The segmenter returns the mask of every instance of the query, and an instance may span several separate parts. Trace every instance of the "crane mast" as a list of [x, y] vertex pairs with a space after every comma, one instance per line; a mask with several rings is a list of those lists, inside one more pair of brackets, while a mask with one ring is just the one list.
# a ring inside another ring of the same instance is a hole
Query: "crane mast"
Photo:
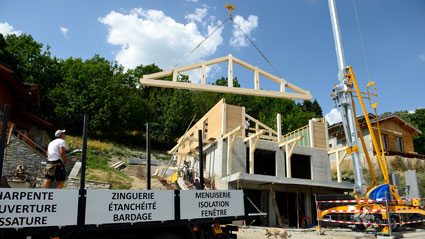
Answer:
[[348, 78], [348, 67], [345, 62], [342, 40], [340, 30], [338, 17], [335, 0], [328, 0], [329, 5], [336, 52], [338, 64], [338, 74], [339, 84], [334, 87], [331, 94], [336, 106], [338, 106], [340, 112], [346, 140], [347, 144], [347, 154], [351, 154], [355, 183], [355, 187], [354, 189], [357, 196], [361, 197], [365, 197], [366, 193], [366, 184], [363, 173], [359, 150], [359, 142], [354, 112], [353, 109], [353, 97], [351, 91], [352, 87]]

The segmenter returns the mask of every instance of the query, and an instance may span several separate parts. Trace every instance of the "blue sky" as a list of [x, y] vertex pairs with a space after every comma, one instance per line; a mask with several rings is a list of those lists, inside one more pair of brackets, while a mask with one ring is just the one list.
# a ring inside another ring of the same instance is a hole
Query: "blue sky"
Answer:
[[[234, 0], [129, 0], [125, 1], [99, 0], [82, 1], [46, 0], [35, 1], [13, 0], [0, 0], [0, 33], [30, 33], [36, 41], [50, 45], [52, 54], [63, 60], [70, 57], [88, 59], [97, 54], [111, 61], [116, 61], [128, 68], [155, 63], [165, 70], [175, 65], [207, 35], [228, 17], [228, 11], [224, 7], [225, 3], [235, 4], [234, 18], [250, 36], [258, 47], [287, 81], [309, 91], [322, 107], [325, 114], [331, 111], [333, 104], [329, 94], [337, 78], [337, 63], [327, 0], [286, 0], [276, 1]], [[364, 88], [369, 79], [376, 82], [379, 99], [378, 113], [402, 110], [412, 110], [425, 107], [425, 0], [355, 0], [370, 74], [367, 73], [352, 0], [337, 0], [337, 4], [347, 65], [352, 66], [359, 82]], [[238, 58], [273, 74], [277, 75], [256, 50], [236, 33], [232, 22], [228, 22], [180, 66], [231, 54]], [[243, 87], [253, 88], [253, 74], [237, 66], [234, 71]], [[219, 65], [208, 70], [208, 82], [227, 75], [227, 65]], [[280, 86], [266, 79], [260, 79], [260, 88], [278, 90]], [[197, 72], [191, 72], [192, 81], [197, 81]]]

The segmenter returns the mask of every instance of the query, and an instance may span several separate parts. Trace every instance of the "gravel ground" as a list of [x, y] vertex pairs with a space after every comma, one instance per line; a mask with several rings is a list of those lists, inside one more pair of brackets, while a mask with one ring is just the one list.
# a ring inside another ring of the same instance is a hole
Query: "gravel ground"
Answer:
[[[293, 229], [288, 229], [288, 231], [291, 235], [290, 239], [302, 239], [306, 238], [311, 239], [369, 239], [376, 238], [375, 234], [371, 233], [366, 233], [352, 232], [351, 230], [343, 229], [325, 229], [324, 235], [320, 235], [313, 229], [309, 230]], [[265, 231], [266, 227], [251, 227], [249, 228], [240, 228], [237, 234], [239, 239], [266, 239]], [[394, 238], [400, 238], [425, 239], [425, 230], [418, 230], [416, 231], [410, 231], [401, 233], [397, 233]], [[392, 238], [390, 237], [378, 236], [378, 238]], [[269, 238], [274, 239], [274, 236]]]

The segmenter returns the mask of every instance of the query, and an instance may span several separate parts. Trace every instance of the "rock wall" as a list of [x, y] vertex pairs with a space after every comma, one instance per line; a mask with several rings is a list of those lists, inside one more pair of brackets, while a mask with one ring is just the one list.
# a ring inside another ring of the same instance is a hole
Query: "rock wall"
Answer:
[[11, 134], [10, 143], [6, 146], [4, 158], [2, 175], [11, 175], [15, 174], [18, 165], [24, 165], [24, 170], [27, 175], [27, 182], [34, 186], [37, 176], [41, 173], [42, 175], [44, 167], [42, 167], [41, 163], [46, 161], [46, 157], [37, 151], [26, 144], [15, 136]]
[[[111, 184], [106, 182], [102, 182], [89, 180], [85, 180], [85, 188], [88, 189], [111, 189]], [[79, 189], [80, 187], [80, 178], [68, 178], [68, 179], [65, 183], [64, 188], [71, 189]]]

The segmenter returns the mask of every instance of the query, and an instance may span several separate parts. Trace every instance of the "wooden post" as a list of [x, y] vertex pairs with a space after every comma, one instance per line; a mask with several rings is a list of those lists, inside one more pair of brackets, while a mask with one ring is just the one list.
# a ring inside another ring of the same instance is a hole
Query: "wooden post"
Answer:
[[259, 84], [259, 68], [257, 67], [255, 67], [254, 76], [254, 85], [256, 90], [259, 90], [260, 89]]
[[282, 227], [283, 225], [281, 220], [281, 216], [279, 211], [278, 204], [277, 204], [275, 192], [272, 190], [272, 186], [270, 183], [270, 191], [272, 199], [273, 204], [275, 211], [276, 216], [278, 221], [279, 226]]
[[337, 152], [336, 153], [336, 161], [337, 175], [337, 179], [338, 183], [341, 183], [342, 182], [342, 178], [341, 174], [340, 165], [339, 159], [340, 159], [339, 151]]
[[280, 92], [285, 92], [286, 91], [285, 84], [284, 83], [280, 83]]
[[286, 171], [287, 178], [291, 178], [292, 177], [291, 174], [291, 158], [289, 152], [289, 144], [287, 144], [285, 145], [286, 153], [285, 151], [286, 157], [286, 163], [287, 173]]
[[233, 87], [233, 61], [232, 56], [230, 53], [228, 56], [228, 87]]
[[173, 82], [177, 82], [177, 77], [178, 73], [174, 67], [173, 72]]
[[227, 110], [226, 103], [223, 103], [222, 108], [222, 135], [226, 134], [227, 129], [226, 118]]
[[253, 140], [254, 139], [250, 139], [249, 142], [249, 174], [254, 174], [254, 154], [252, 150], [253, 146], [252, 142]]
[[203, 134], [202, 130], [198, 130], [199, 149], [199, 171], [200, 183], [202, 187], [203, 190], [204, 188], [204, 182], [203, 165], [203, 142], [202, 140]]
[[201, 84], [206, 84], [206, 66], [205, 62], [202, 62], [201, 71]]
[[312, 120], [309, 120], [309, 127], [310, 143], [310, 147], [314, 148], [315, 147], [314, 140], [314, 125]]
[[241, 124], [243, 129], [242, 132], [242, 136], [245, 137], [245, 130], [244, 132], [245, 128], [245, 124], [246, 114], [245, 107], [242, 107], [242, 120], [241, 118], [242, 122]]
[[279, 113], [277, 113], [277, 139], [278, 143], [281, 143], [282, 139], [281, 130], [281, 114]]

